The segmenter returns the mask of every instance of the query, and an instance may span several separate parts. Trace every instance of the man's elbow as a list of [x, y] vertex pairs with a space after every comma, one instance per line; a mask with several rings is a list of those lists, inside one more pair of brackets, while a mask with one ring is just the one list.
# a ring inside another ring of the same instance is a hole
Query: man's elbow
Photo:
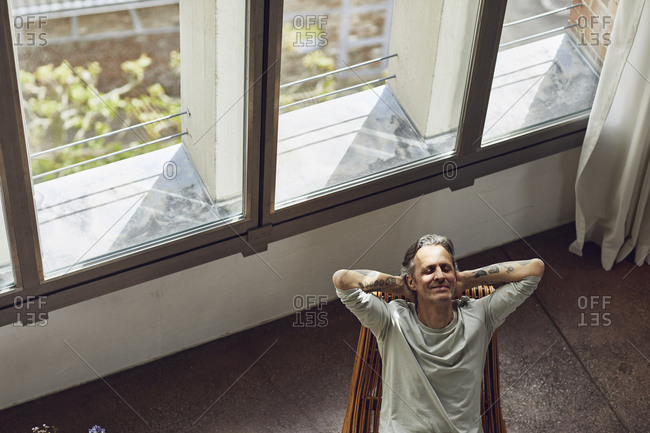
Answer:
[[544, 263], [541, 259], [536, 258], [531, 260], [531, 275], [540, 277], [543, 276], [545, 268], [545, 264]]
[[333, 275], [332, 280], [335, 287], [339, 289], [344, 290], [345, 289], [344, 284], [344, 277], [348, 270], [343, 269], [336, 271]]

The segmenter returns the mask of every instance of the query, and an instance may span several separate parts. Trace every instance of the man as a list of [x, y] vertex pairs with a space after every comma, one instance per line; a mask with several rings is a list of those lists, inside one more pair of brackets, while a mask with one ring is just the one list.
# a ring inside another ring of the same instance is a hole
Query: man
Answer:
[[[400, 276], [365, 270], [339, 270], [333, 276], [333, 282], [342, 301], [376, 337], [382, 359], [383, 390], [379, 429], [380, 433], [482, 432], [480, 406], [481, 381], [487, 347], [494, 331], [535, 290], [544, 271], [544, 263], [538, 259], [500, 263], [479, 269], [459, 272], [455, 261], [453, 245], [448, 238], [438, 235], [424, 235], [406, 251]], [[505, 283], [489, 296], [477, 300], [465, 298], [453, 299], [464, 290], [482, 284], [496, 285]], [[387, 303], [369, 292], [381, 291], [404, 296], [414, 301], [395, 300]]]

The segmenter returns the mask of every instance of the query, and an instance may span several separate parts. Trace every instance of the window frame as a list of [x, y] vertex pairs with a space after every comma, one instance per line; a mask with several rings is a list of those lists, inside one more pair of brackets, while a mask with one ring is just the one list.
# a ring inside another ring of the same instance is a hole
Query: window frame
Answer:
[[[7, 125], [0, 129], [0, 168], [11, 254], [16, 284], [15, 289], [0, 295], [0, 326], [15, 323], [14, 296], [47, 296], [46, 310], [51, 311], [237, 253], [248, 255], [266, 250], [268, 243], [449, 187], [453, 190], [472, 185], [476, 178], [581, 145], [587, 125], [588, 113], [512, 137], [487, 147], [480, 146], [492, 82], [493, 75], [507, 0], [482, 1], [459, 129], [458, 154], [449, 158], [424, 164], [414, 164], [413, 168], [344, 189], [278, 210], [273, 209], [276, 167], [283, 9], [283, 1], [249, 0], [248, 105], [245, 218], [235, 224], [204, 231], [48, 280], [43, 278], [36, 216], [27, 154], [9, 5], [9, 0], [0, 1], [0, 81], [10, 85], [0, 86], [0, 116]], [[444, 177], [444, 164], [452, 160], [458, 172], [452, 181]]]
[[[37, 222], [26, 141], [17, 63], [14, 46], [9, 0], [1, 0], [0, 5], [0, 34], [3, 38], [0, 50], [0, 78], [11, 85], [0, 87], [0, 98], [11, 104], [2, 104], [1, 112], [8, 125], [0, 133], [0, 167], [11, 256], [15, 278], [15, 287], [0, 295], [0, 327], [15, 322], [14, 300], [16, 296], [27, 297], [47, 296], [47, 312], [187, 268], [251, 249], [246, 240], [246, 232], [258, 226], [259, 217], [258, 198], [261, 117], [260, 111], [255, 109], [261, 102], [264, 25], [264, 6], [259, 2], [250, 1], [248, 11], [247, 107], [246, 158], [246, 176], [244, 205], [245, 216], [237, 222], [192, 234], [179, 234], [175, 239], [93, 265], [61, 276], [45, 279], [41, 259]], [[31, 307], [38, 308], [39, 303], [22, 306], [24, 313]], [[10, 172], [3, 167], [13, 167]]]
[[[281, 225], [322, 212], [322, 226], [343, 219], [326, 217], [324, 211], [345, 206], [355, 207], [351, 203], [375, 195], [397, 190], [403, 191], [392, 200], [388, 199], [391, 195], [379, 200], [380, 207], [369, 205], [362, 212], [342, 213], [350, 217], [447, 187], [455, 190], [472, 184], [475, 178], [580, 145], [585, 132], [588, 115], [579, 115], [511, 137], [485, 147], [481, 146], [486, 116], [505, 15], [507, 0], [482, 1], [479, 7], [479, 15], [470, 63], [470, 68], [459, 125], [457, 150], [452, 156], [426, 163], [414, 162], [409, 170], [395, 170], [394, 174], [363, 182], [280, 209], [274, 209], [277, 144], [279, 85], [268, 95], [267, 108], [274, 102], [273, 109], [266, 112], [266, 124], [273, 124], [272, 130], [267, 131], [265, 144], [270, 148], [266, 153], [263, 188], [263, 225]], [[445, 164], [452, 161], [458, 174], [452, 179], [444, 179]], [[275, 68], [280, 69], [281, 47], [275, 46], [274, 56]], [[282, 29], [282, 1], [273, 17], [281, 21], [275, 25]], [[419, 182], [429, 186], [422, 189], [416, 186]], [[403, 187], [413, 185], [412, 190]], [[501, 163], [495, 160], [502, 158]], [[490, 76], [490, 80], [482, 79]]]

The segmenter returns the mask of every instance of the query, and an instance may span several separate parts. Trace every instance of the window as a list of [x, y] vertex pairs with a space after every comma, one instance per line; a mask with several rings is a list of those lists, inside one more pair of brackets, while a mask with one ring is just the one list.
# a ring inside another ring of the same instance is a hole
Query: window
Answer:
[[[82, 3], [50, 0], [40, 3], [0, 0], [2, 47], [0, 54], [0, 116], [1, 185], [7, 223], [6, 253], [0, 257], [6, 288], [0, 294], [0, 326], [16, 320], [11, 293], [20, 289], [23, 296], [48, 296], [48, 308], [57, 308], [235, 253], [251, 254], [265, 249], [269, 242], [442, 188], [462, 188], [480, 176], [580, 144], [615, 10], [604, 13], [580, 3], [512, 1], [455, 1], [329, 0], [325, 2], [284, 1], [164, 0], [83, 2], [84, 9], [59, 8]], [[510, 34], [523, 19], [544, 25], [528, 34]], [[112, 48], [104, 58], [96, 47], [125, 39], [130, 42], [124, 52]], [[81, 112], [75, 101], [91, 101], [100, 114]], [[156, 71], [154, 82], [144, 84], [149, 70]], [[154, 41], [156, 50], [140, 50], [149, 42]], [[67, 154], [71, 161], [57, 161], [57, 154]], [[587, 89], [576, 98], [576, 84]], [[126, 69], [127, 79], [116, 78]]]
[[[45, 279], [57, 277], [194, 233], [243, 219], [244, 147], [247, 100], [241, 97], [246, 92], [246, 2], [220, 4], [220, 14], [214, 13], [215, 3], [199, 1], [178, 3], [173, 1], [107, 2], [88, 1], [79, 5], [51, 0], [37, 7], [20, 0], [14, 3], [13, 21], [25, 119], [27, 148], [30, 158], [43, 273]], [[204, 37], [207, 29], [230, 27], [212, 39]], [[217, 59], [195, 51], [197, 46], [204, 51], [217, 51]], [[199, 23], [196, 17], [206, 17]]]
[[[609, 38], [613, 16], [608, 13], [601, 16], [593, 16], [590, 7], [581, 2], [559, 1], [544, 1], [537, 4], [533, 2], [512, 2], [508, 4], [496, 64], [483, 138], [483, 145], [489, 145], [527, 130], [538, 128], [578, 115], [588, 113], [594, 98], [598, 80], [598, 73]], [[587, 16], [592, 17], [593, 25], [601, 27], [590, 42], [585, 40], [584, 30], [590, 23]], [[597, 57], [589, 56], [595, 46]]]
[[[464, 92], [468, 75], [472, 40], [477, 18], [477, 3], [473, 1], [396, 3], [386, 0], [370, 3], [344, 2], [333, 8], [310, 13], [301, 2], [285, 2], [282, 57], [281, 100], [278, 130], [275, 205], [277, 209], [343, 188], [350, 184], [388, 175], [411, 164], [447, 157], [455, 151]], [[411, 29], [418, 29], [418, 38], [412, 38]]]

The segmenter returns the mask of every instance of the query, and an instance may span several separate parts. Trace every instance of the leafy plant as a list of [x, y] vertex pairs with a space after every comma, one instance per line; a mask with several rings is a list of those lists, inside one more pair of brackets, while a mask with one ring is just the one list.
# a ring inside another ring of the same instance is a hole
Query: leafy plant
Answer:
[[[27, 130], [27, 140], [32, 154], [59, 146], [97, 136], [133, 125], [180, 112], [180, 99], [167, 95], [162, 85], [158, 83], [145, 87], [143, 83], [152, 59], [143, 53], [138, 59], [123, 62], [121, 66], [124, 81], [122, 85], [104, 93], [96, 90], [102, 69], [97, 61], [84, 66], [72, 66], [66, 60], [57, 66], [51, 64], [40, 66], [33, 72], [20, 71]], [[181, 128], [179, 117], [138, 128], [40, 155], [31, 159], [33, 175], [37, 175], [179, 132]], [[164, 147], [166, 142], [114, 156], [48, 176], [44, 180], [109, 163]], [[180, 60], [178, 52], [171, 52], [169, 66], [174, 72], [179, 68]]]

